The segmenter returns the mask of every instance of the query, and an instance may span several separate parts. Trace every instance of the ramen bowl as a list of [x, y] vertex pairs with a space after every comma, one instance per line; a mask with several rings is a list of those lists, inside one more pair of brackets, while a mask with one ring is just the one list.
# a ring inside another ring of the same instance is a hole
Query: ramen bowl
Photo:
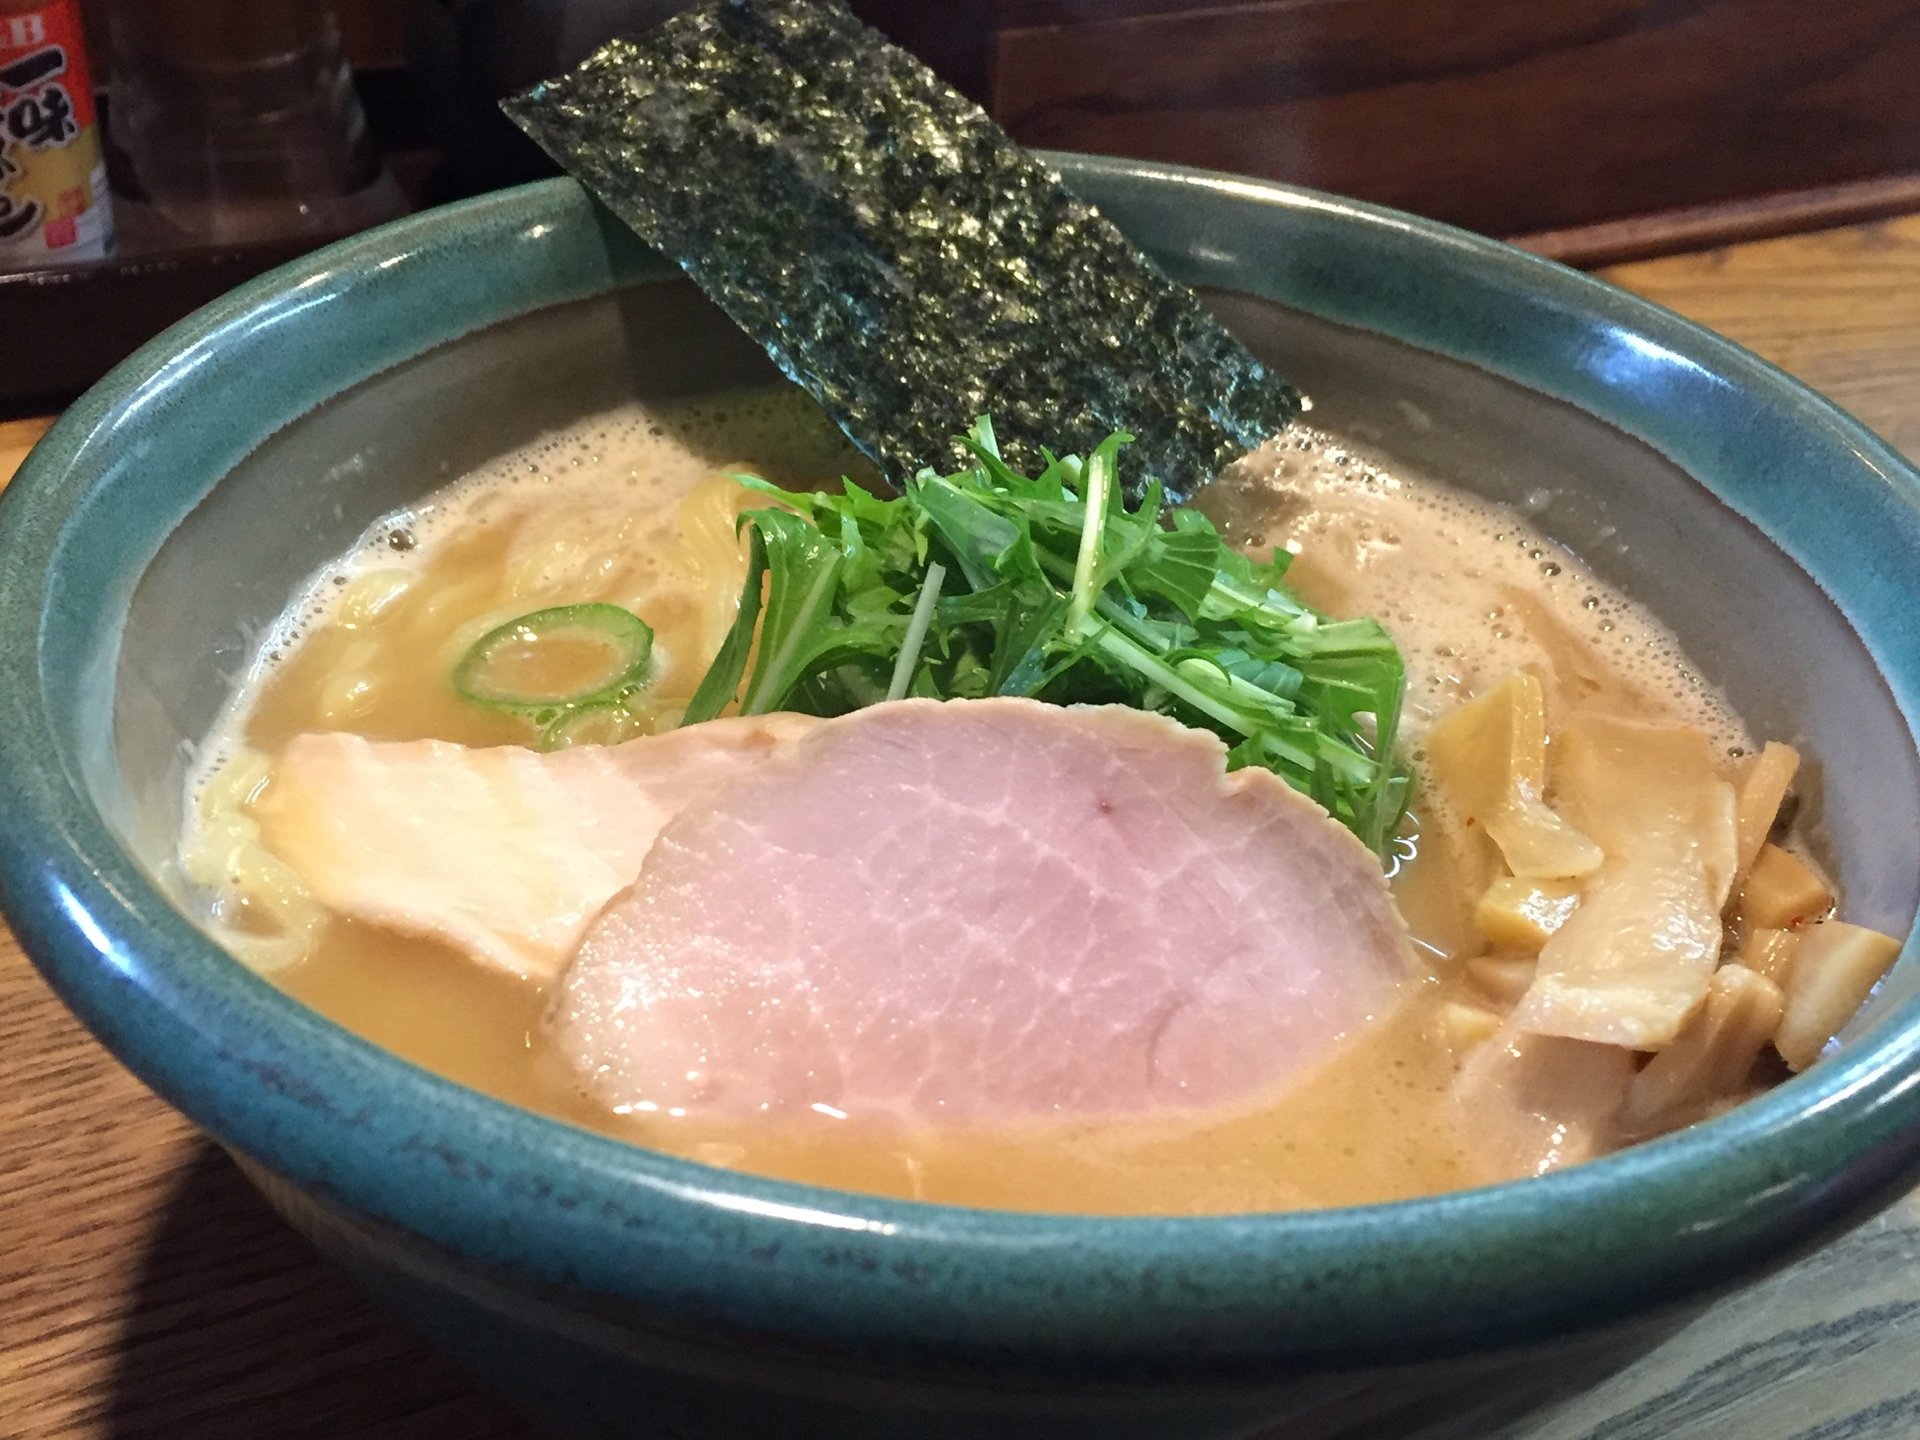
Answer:
[[[1920, 1174], [1920, 1008], [1909, 954], [1828, 1059], [1724, 1117], [1587, 1165], [1534, 1180], [1385, 1206], [1161, 1220], [973, 1211], [808, 1188], [674, 1159], [511, 1107], [414, 1067], [309, 1011], [223, 953], [184, 914], [173, 864], [185, 748], [206, 732], [248, 645], [303, 580], [377, 517], [540, 432], [633, 397], [665, 398], [773, 378], [771, 367], [711, 306], [568, 181], [552, 181], [423, 214], [334, 246], [237, 291], [149, 344], [74, 406], [34, 452], [0, 507], [0, 873], [7, 918], [48, 980], [110, 1050], [225, 1147], [286, 1219], [390, 1308], [539, 1420], [573, 1435], [1135, 1437], [1488, 1435], [1499, 1418], [1606, 1371], [1707, 1304], [1866, 1217]], [[1830, 405], [1736, 346], [1589, 278], [1447, 227], [1299, 189], [1129, 162], [1058, 157], [1064, 175], [1316, 400], [1315, 422], [1475, 491], [1512, 502], [1668, 622], [1759, 733], [1793, 738], [1826, 763], [1810, 790], [1813, 829], [1859, 923], [1907, 935], [1916, 906], [1920, 770], [1910, 718], [1920, 700], [1920, 637], [1906, 587], [1920, 568], [1920, 483], [1900, 457]]]

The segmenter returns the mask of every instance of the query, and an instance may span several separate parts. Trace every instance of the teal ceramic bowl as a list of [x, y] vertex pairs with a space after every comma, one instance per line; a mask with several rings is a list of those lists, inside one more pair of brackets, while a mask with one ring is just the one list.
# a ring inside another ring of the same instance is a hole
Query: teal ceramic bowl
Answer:
[[[205, 730], [250, 633], [371, 518], [532, 433], [632, 395], [698, 390], [772, 373], [722, 319], [568, 182], [550, 182], [421, 215], [335, 246], [233, 293], [135, 355], [61, 419], [0, 502], [0, 873], [8, 919], [53, 986], [116, 1055], [232, 1152], [286, 1218], [401, 1315], [539, 1418], [578, 1435], [1096, 1437], [1490, 1435], [1506, 1411], [1614, 1365], [1706, 1302], [1860, 1220], [1920, 1174], [1920, 1020], [1910, 957], [1835, 1055], [1735, 1114], [1547, 1179], [1408, 1203], [1319, 1213], [1166, 1220], [1048, 1217], [914, 1205], [761, 1180], [650, 1153], [511, 1108], [418, 1070], [308, 1012], [216, 950], [170, 899], [182, 748]], [[1316, 421], [1477, 490], [1532, 503], [1543, 524], [1661, 612], [1762, 733], [1799, 738], [1818, 758], [1816, 823], [1857, 919], [1906, 934], [1915, 910], [1920, 771], [1910, 719], [1920, 702], [1920, 486], [1911, 467], [1841, 413], [1742, 350], [1599, 282], [1436, 224], [1299, 190], [1167, 168], [1062, 157], [1065, 175], [1317, 398]]]

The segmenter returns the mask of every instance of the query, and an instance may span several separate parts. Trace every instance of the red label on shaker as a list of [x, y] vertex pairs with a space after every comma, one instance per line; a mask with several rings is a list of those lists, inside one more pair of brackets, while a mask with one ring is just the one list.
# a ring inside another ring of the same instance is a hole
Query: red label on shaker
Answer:
[[36, 8], [0, 14], [0, 268], [69, 263], [105, 254], [111, 233], [102, 151], [76, 0], [49, 0]]

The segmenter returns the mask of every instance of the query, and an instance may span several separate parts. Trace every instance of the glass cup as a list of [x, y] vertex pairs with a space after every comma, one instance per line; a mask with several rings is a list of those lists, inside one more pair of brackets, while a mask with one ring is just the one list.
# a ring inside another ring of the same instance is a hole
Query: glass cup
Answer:
[[128, 162], [136, 198], [172, 225], [195, 236], [223, 241], [344, 233], [401, 213], [405, 203], [372, 144], [344, 55], [336, 7], [327, 0], [115, 0], [109, 18], [113, 86], [110, 135]]

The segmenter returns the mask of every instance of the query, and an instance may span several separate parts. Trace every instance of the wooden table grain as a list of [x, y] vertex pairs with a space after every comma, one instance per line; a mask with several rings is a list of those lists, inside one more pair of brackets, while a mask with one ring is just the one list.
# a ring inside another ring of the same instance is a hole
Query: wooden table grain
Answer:
[[[223, 1155], [125, 1073], [72, 1021], [0, 929], [0, 1440], [258, 1440], [310, 1436], [418, 1440], [501, 1440], [535, 1433], [376, 1311], [267, 1212]], [[1864, 1440], [1920, 1435], [1920, 1200], [1910, 1199], [1838, 1244], [1719, 1306], [1670, 1342], [1583, 1396], [1508, 1433], [1512, 1440]], [[1836, 399], [1912, 456], [1920, 445], [1920, 216], [1623, 266], [1607, 276], [1739, 340]], [[33, 421], [0, 424], [0, 484], [46, 424]]]

